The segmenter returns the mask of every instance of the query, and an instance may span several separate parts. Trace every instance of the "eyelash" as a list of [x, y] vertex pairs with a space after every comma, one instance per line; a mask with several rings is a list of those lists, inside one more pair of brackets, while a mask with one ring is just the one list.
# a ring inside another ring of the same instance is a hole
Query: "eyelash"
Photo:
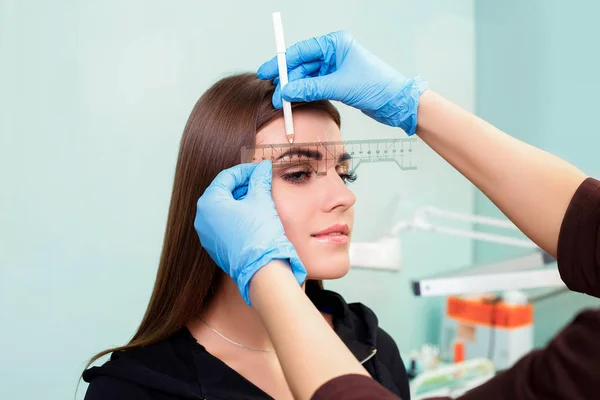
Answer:
[[[283, 174], [282, 177], [285, 180], [293, 184], [300, 184], [304, 182], [309, 180], [313, 173], [313, 171], [300, 170], [302, 171], [297, 171], [289, 173]], [[355, 182], [357, 178], [357, 174], [355, 173], [348, 174], [347, 172], [342, 174], [338, 174], [345, 184], [347, 184]]]

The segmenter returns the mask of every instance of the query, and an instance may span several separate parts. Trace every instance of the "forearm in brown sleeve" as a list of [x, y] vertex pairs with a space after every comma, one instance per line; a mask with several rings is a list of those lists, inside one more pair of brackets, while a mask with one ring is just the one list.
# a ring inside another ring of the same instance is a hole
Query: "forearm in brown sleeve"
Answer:
[[351, 400], [364, 400], [371, 399], [394, 400], [400, 399], [371, 378], [363, 375], [353, 374], [340, 376], [327, 382], [318, 389], [310, 400], [328, 400], [332, 399]]
[[569, 205], [562, 223], [559, 236], [557, 254], [558, 266], [562, 279], [570, 290], [584, 293], [600, 298], [600, 181], [588, 177], [579, 187]]
[[[312, 397], [311, 400], [329, 400], [333, 399], [340, 400], [399, 400], [399, 398], [371, 378], [363, 375], [351, 374], [337, 377], [323, 384]], [[452, 400], [447, 397], [436, 397], [434, 398], [429, 398], [426, 400]]]

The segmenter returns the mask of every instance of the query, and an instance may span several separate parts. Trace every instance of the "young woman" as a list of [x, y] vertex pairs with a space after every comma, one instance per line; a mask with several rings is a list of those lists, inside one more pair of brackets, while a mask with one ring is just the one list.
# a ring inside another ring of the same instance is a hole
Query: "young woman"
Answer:
[[[253, 73], [226, 78], [216, 83], [199, 99], [188, 120], [181, 142], [163, 248], [155, 285], [146, 313], [136, 333], [127, 345], [100, 352], [91, 361], [112, 352], [110, 361], [100, 367], [93, 367], [84, 372], [83, 379], [90, 383], [85, 399], [169, 399], [192, 398], [225, 399], [290, 399], [292, 395], [270, 338], [256, 310], [249, 306], [249, 298], [238, 290], [238, 283], [222, 272], [202, 245], [194, 228], [197, 201], [220, 171], [240, 163], [240, 148], [260, 144], [280, 144], [285, 142], [282, 112], [274, 108], [271, 101], [275, 87], [270, 81], [261, 81]], [[274, 162], [272, 172], [272, 199], [287, 238], [294, 247], [283, 244], [282, 251], [291, 252], [307, 278], [303, 288], [326, 322], [373, 378], [389, 390], [405, 399], [409, 398], [408, 380], [398, 349], [391, 337], [380, 328], [373, 312], [362, 304], [347, 304], [340, 295], [322, 288], [321, 280], [341, 278], [349, 271], [349, 242], [352, 234], [354, 196], [345, 184], [356, 178], [349, 174], [348, 161], [344, 156], [324, 164], [317, 155], [304, 154], [301, 162]], [[295, 143], [341, 140], [339, 112], [327, 101], [294, 104]]]

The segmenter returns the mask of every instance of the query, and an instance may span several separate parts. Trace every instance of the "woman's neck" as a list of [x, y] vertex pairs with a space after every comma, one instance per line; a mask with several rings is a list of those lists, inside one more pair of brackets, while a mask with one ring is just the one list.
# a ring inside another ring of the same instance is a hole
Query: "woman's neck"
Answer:
[[[235, 344], [226, 342], [219, 334], [230, 340], [252, 349], [271, 350], [273, 345], [258, 313], [243, 300], [235, 283], [229, 276], [224, 276], [222, 282], [204, 315], [199, 316], [188, 323], [188, 327], [193, 336], [202, 344], [218, 353], [216, 347], [227, 353], [232, 352], [238, 354], [240, 349]], [[322, 313], [329, 325], [333, 327], [332, 315]], [[251, 352], [257, 355], [261, 352]], [[214, 332], [213, 328], [219, 332]]]
[[[203, 322], [216, 330], [224, 336], [233, 341], [241, 344], [246, 347], [254, 349], [273, 349], [269, 336], [265, 329], [257, 312], [251, 307], [247, 305], [241, 296], [235, 283], [230, 277], [224, 276], [220, 286], [210, 304], [205, 314], [199, 317], [197, 321], [191, 321], [190, 328], [195, 337], [194, 330], [198, 331]], [[227, 344], [233, 346], [233, 344]]]

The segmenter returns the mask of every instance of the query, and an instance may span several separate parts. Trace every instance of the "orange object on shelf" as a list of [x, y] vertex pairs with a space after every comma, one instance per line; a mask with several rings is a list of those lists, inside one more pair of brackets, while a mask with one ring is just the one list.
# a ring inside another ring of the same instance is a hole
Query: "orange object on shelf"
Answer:
[[458, 340], [454, 343], [453, 349], [454, 357], [454, 363], [459, 363], [465, 360], [465, 345], [462, 341]]
[[495, 303], [486, 298], [472, 299], [465, 299], [451, 295], [447, 300], [447, 317], [466, 323], [507, 329], [524, 327], [533, 324], [533, 304], [517, 305], [510, 305], [500, 302]]

